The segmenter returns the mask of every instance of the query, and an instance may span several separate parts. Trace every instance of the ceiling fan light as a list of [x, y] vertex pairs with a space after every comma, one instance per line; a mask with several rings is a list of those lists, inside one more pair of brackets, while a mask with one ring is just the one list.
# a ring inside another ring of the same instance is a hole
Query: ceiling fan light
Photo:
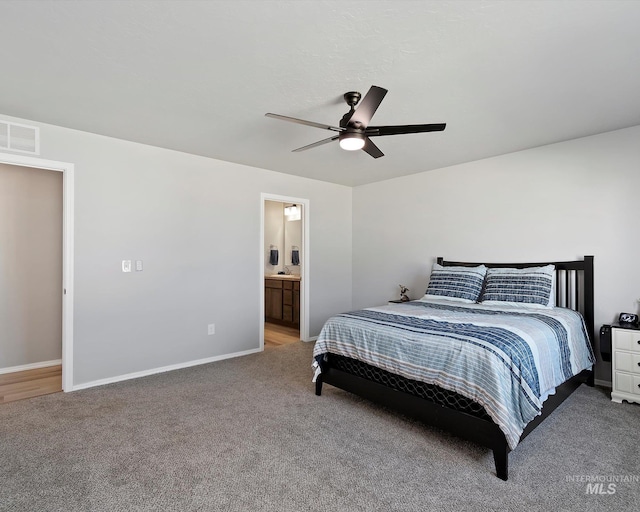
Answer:
[[359, 133], [346, 133], [341, 136], [339, 142], [341, 148], [348, 151], [352, 151], [359, 150], [363, 148], [365, 144], [365, 139], [363, 134]]

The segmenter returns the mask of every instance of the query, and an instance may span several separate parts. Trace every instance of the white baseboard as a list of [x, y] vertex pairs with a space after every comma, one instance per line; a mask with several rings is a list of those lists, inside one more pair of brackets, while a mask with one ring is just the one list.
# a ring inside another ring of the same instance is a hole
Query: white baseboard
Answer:
[[610, 388], [613, 386], [612, 385], [611, 381], [607, 381], [598, 379], [594, 379], [594, 384], [597, 386], [602, 387], [606, 387]]
[[70, 391], [74, 391], [115, 383], [127, 380], [134, 379], [171, 371], [209, 363], [226, 359], [238, 357], [263, 351], [259, 348], [244, 351], [185, 362], [167, 366], [127, 374], [88, 382], [74, 385]]
[[302, 340], [302, 341], [307, 342], [312, 342], [317, 341], [318, 337], [319, 336], [315, 336], [311, 337], [306, 340]]
[[30, 370], [48, 367], [52, 366], [61, 365], [63, 360], [58, 359], [56, 360], [46, 361], [17, 366], [4, 368], [0, 368], [0, 375], [10, 373]]

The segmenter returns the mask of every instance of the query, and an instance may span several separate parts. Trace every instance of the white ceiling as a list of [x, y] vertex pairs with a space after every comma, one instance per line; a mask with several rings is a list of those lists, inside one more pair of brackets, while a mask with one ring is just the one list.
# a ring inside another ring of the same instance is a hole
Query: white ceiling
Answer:
[[[346, 185], [358, 185], [640, 124], [640, 1], [236, 1], [0, 1], [0, 113], [258, 167]], [[379, 137], [374, 140], [386, 156], [375, 160], [362, 151], [345, 152], [335, 142], [297, 154], [290, 150], [331, 136], [335, 133], [266, 118], [268, 111], [334, 125], [348, 109], [341, 96], [352, 89], [365, 93], [374, 84], [390, 90], [371, 123], [377, 125], [447, 122], [445, 132]]]

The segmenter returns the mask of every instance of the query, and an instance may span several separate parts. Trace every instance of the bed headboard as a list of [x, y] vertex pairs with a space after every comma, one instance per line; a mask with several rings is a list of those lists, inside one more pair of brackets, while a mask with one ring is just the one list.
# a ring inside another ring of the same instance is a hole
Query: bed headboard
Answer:
[[444, 266], [477, 266], [483, 264], [488, 267], [499, 268], [522, 268], [534, 266], [555, 265], [556, 271], [556, 305], [569, 308], [580, 312], [584, 317], [592, 347], [594, 342], [595, 325], [594, 312], [594, 277], [593, 256], [584, 256], [583, 260], [573, 261], [521, 263], [480, 263], [447, 261], [441, 257], [437, 257], [437, 263]]

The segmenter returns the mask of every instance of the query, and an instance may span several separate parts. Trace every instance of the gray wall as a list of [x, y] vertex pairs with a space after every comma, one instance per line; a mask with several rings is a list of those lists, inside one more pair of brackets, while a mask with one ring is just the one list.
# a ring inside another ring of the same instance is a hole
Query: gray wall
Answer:
[[[304, 198], [310, 202], [310, 336], [317, 335], [328, 316], [351, 308], [351, 192], [350, 188], [48, 125], [15, 119], [14, 121], [41, 126], [41, 158], [75, 164], [75, 234], [74, 385], [259, 348], [259, 328], [264, 319], [260, 306], [260, 270], [263, 263], [260, 235], [261, 193]], [[122, 273], [122, 259], [144, 260], [143, 272]], [[216, 335], [207, 336], [208, 323], [216, 323]]]
[[0, 369], [60, 359], [62, 342], [62, 173], [11, 165], [0, 164]]
[[[637, 197], [640, 181], [640, 126], [360, 187], [350, 188], [33, 122], [41, 127], [42, 158], [75, 163], [75, 290], [74, 383], [79, 384], [145, 370], [258, 348], [261, 313], [259, 306], [259, 275], [263, 259], [259, 224], [262, 192], [310, 200], [310, 336], [317, 335], [328, 316], [351, 308], [380, 304], [397, 295], [399, 282], [410, 287], [412, 298], [423, 295], [431, 263], [438, 254], [453, 259], [504, 261], [570, 259], [593, 253], [596, 258], [596, 323], [612, 322], [620, 311], [637, 312], [640, 287], [640, 268], [635, 260], [640, 244], [634, 232], [640, 209]], [[144, 259], [144, 271], [124, 275], [119, 268], [121, 259]], [[597, 377], [608, 381], [608, 365], [599, 365]], [[216, 322], [216, 336], [206, 336], [206, 324]]]
[[[640, 295], [640, 239], [637, 234], [640, 205], [638, 194], [640, 187], [640, 126], [447, 168], [355, 188], [353, 198], [353, 299], [355, 308], [380, 304], [397, 295], [399, 282], [411, 288], [410, 297], [419, 299], [425, 292], [431, 266], [437, 256], [460, 261], [528, 261], [571, 260], [588, 254], [595, 255], [595, 306], [596, 326], [616, 320], [619, 312], [638, 312], [637, 299]], [[610, 381], [610, 365], [599, 363], [595, 378]]]

